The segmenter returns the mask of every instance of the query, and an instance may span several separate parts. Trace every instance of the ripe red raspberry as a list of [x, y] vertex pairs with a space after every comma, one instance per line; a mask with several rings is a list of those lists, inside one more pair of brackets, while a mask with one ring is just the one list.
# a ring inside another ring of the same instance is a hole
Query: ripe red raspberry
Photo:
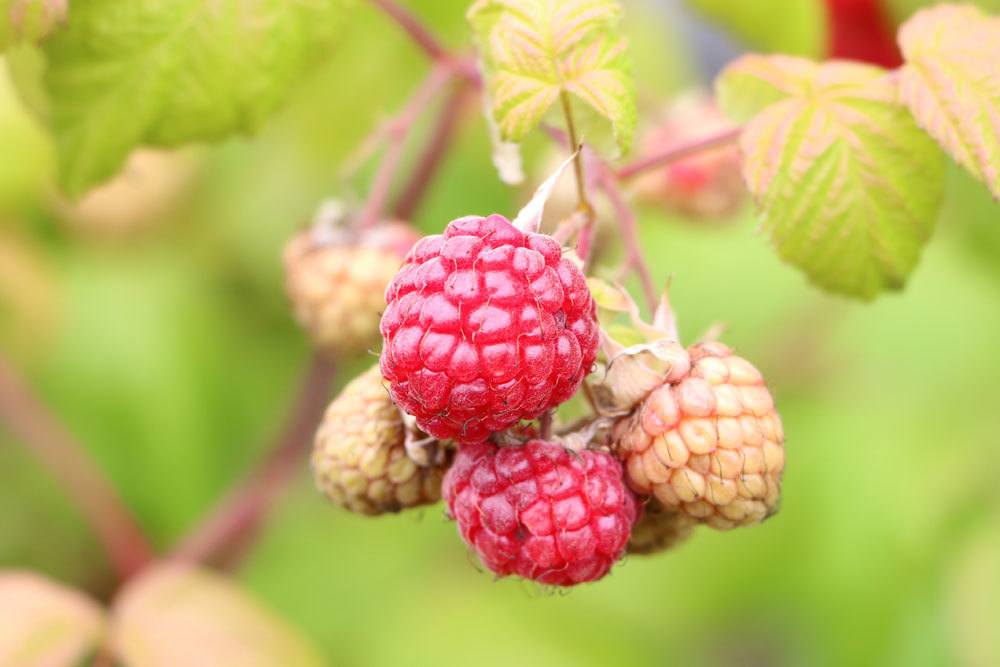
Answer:
[[689, 347], [691, 366], [689, 372], [677, 382], [664, 384], [653, 391], [631, 415], [620, 419], [613, 429], [612, 448], [625, 464], [627, 483], [638, 494], [655, 496], [668, 511], [679, 512], [720, 530], [758, 523], [777, 510], [785, 458], [783, 429], [771, 396], [759, 371], [746, 360], [733, 354], [728, 347], [715, 341]]
[[386, 293], [387, 307], [380, 323], [385, 344], [381, 356], [381, 370], [398, 405], [415, 417], [421, 429], [435, 437], [467, 443], [483, 441], [492, 433], [504, 430], [524, 419], [531, 419], [571, 398], [595, 360], [598, 340], [595, 305], [581, 270], [562, 254], [561, 245], [546, 235], [522, 232], [501, 216], [459, 218], [448, 225], [444, 234], [423, 238], [411, 251]]
[[566, 586], [601, 579], [622, 555], [637, 515], [637, 504], [631, 492], [625, 487], [621, 464], [608, 453], [588, 450], [575, 454], [555, 443], [534, 439], [521, 446], [501, 447], [488, 443], [461, 446], [444, 480], [442, 494], [465, 542], [475, 548], [483, 564], [501, 577], [513, 574], [547, 584]]

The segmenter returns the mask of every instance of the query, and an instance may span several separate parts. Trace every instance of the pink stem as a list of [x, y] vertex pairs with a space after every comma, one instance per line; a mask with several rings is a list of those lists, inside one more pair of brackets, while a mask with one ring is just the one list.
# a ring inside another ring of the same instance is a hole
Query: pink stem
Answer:
[[371, 0], [371, 3], [396, 22], [432, 60], [440, 61], [445, 59], [449, 56], [448, 52], [415, 15], [392, 0]]
[[635, 215], [631, 208], [627, 203], [612, 172], [604, 165], [598, 178], [598, 186], [604, 193], [613, 207], [622, 237], [622, 241], [627, 253], [628, 264], [635, 270], [639, 278], [650, 312], [654, 313], [658, 305], [657, 292], [654, 285], [650, 271], [641, 250], [638, 232], [638, 226]]
[[412, 176], [399, 197], [394, 208], [394, 214], [398, 219], [407, 221], [412, 218], [448, 152], [457, 130], [469, 96], [470, 90], [467, 83], [463, 80], [458, 82], [443, 106], [427, 144], [412, 171]]
[[726, 145], [735, 142], [742, 132], [742, 128], [736, 127], [710, 137], [678, 146], [672, 146], [643, 157], [618, 169], [616, 175], [619, 180], [627, 180], [645, 171], [669, 164], [701, 152]]
[[405, 140], [411, 128], [441, 87], [452, 77], [454, 70], [451, 66], [438, 63], [434, 65], [423, 82], [399, 114], [389, 122], [386, 132], [388, 141], [384, 155], [376, 173], [367, 200], [360, 217], [360, 228], [370, 228], [379, 222], [390, 194], [392, 183], [401, 161]]
[[110, 482], [81, 445], [49, 411], [6, 361], [0, 359], [0, 421], [60, 480], [66, 493], [76, 502], [79, 509], [99, 538], [120, 580], [124, 581], [144, 568], [154, 557], [154, 552], [138, 523]]
[[292, 481], [311, 444], [313, 434], [321, 418], [329, 399], [329, 392], [335, 373], [335, 364], [316, 353], [303, 377], [299, 393], [284, 427], [272, 448], [261, 463], [210, 512], [173, 551], [172, 557], [183, 561], [211, 563], [234, 568], [257, 535], [270, 509]]

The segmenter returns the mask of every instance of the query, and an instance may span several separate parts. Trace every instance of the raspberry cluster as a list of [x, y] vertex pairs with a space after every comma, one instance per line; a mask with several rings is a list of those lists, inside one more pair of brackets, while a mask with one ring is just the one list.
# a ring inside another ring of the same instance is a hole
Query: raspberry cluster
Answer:
[[[461, 218], [450, 223], [442, 235], [425, 237], [412, 247], [385, 292], [380, 364], [351, 382], [329, 408], [314, 440], [313, 467], [319, 488], [334, 502], [360, 514], [375, 515], [432, 503], [442, 496], [463, 540], [498, 577], [513, 575], [554, 586], [570, 586], [603, 578], [625, 553], [646, 554], [666, 550], [686, 540], [701, 523], [721, 530], [759, 522], [776, 510], [784, 461], [782, 425], [759, 371], [720, 343], [701, 343], [685, 350], [670, 337], [625, 349], [605, 338], [606, 373], [592, 395], [609, 413], [552, 436], [550, 418], [531, 423], [572, 397], [595, 365], [600, 334], [594, 300], [581, 270], [552, 237], [521, 230], [500, 215]], [[637, 358], [615, 365], [615, 354], [640, 355], [653, 349], [656, 364], [647, 367]], [[660, 329], [645, 324], [638, 331], [659, 337]]]

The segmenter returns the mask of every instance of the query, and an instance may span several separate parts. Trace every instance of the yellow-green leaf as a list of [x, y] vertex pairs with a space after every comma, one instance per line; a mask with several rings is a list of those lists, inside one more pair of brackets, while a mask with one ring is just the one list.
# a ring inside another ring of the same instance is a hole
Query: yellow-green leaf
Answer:
[[943, 156], [931, 140], [918, 128], [906, 108], [898, 103], [898, 90], [891, 77], [881, 68], [849, 63], [816, 64], [798, 60], [792, 78], [809, 84], [796, 87], [782, 100], [768, 106], [752, 119], [741, 137], [744, 177], [762, 212], [764, 227], [782, 258], [802, 269], [814, 283], [832, 291], [869, 299], [885, 289], [901, 289], [918, 260], [922, 248], [931, 235], [943, 196], [944, 171]]
[[619, 150], [625, 151], [630, 145], [636, 122], [635, 92], [629, 71], [625, 40], [615, 33], [622, 9], [614, 0], [479, 0], [469, 9], [468, 18], [477, 36], [493, 103], [493, 112], [503, 140], [517, 142], [539, 123], [563, 93], [568, 94], [610, 123]]
[[208, 667], [226, 665], [245, 667], [271, 667], [277, 665], [317, 667], [326, 663], [301, 634], [226, 577], [198, 568], [176, 564], [165, 564], [153, 568], [128, 585], [115, 603], [112, 613], [111, 647], [115, 655], [129, 667]]
[[7, 667], [72, 667], [81, 663], [85, 657], [94, 652], [101, 641], [105, 631], [104, 613], [96, 603], [81, 593], [29, 572], [3, 570], [0, 574], [0, 665]]
[[17, 42], [24, 41], [38, 41], [50, 34], [55, 28], [66, 20], [68, 0], [0, 0], [0, 51]]
[[218, 140], [234, 133], [253, 134], [282, 103], [308, 67], [326, 53], [341, 32], [349, 0], [170, 0], [87, 0], [71, 3], [68, 24], [42, 44], [47, 65], [43, 87], [59, 159], [61, 186], [74, 197], [119, 171], [131, 151], [141, 145], [171, 147], [191, 142]]
[[900, 97], [910, 109], [919, 124], [964, 168], [987, 185], [995, 199], [1000, 197], [1000, 17], [990, 16], [971, 5], [942, 5], [918, 12], [901, 27], [899, 40], [906, 63], [900, 73]]

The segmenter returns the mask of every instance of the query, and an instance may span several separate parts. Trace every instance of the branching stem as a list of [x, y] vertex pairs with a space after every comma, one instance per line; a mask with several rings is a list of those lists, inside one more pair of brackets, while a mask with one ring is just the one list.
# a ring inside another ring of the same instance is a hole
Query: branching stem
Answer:
[[394, 207], [394, 215], [401, 220], [408, 221], [412, 218], [447, 154], [459, 126], [469, 98], [471, 89], [468, 81], [460, 80], [455, 82], [454, 87], [439, 113], [434, 127], [426, 145], [412, 170], [410, 178], [399, 197]]
[[209, 563], [230, 568], [237, 564], [256, 537], [270, 509], [291, 481], [304, 459], [328, 400], [335, 372], [335, 365], [317, 352], [312, 359], [303, 376], [299, 393], [291, 409], [285, 425], [276, 440], [274, 446], [256, 468], [213, 509], [208, 515], [174, 550], [172, 557], [184, 561]]
[[13, 436], [23, 442], [31, 453], [59, 479], [65, 492], [72, 498], [102, 544], [120, 580], [125, 580], [143, 569], [154, 558], [154, 552], [138, 523], [108, 479], [82, 446], [46, 407], [6, 361], [0, 358], [0, 424], [5, 425]]
[[742, 131], [741, 127], [736, 127], [724, 131], [710, 137], [677, 146], [671, 146], [643, 157], [618, 169], [616, 175], [619, 180], [627, 180], [646, 171], [667, 165], [699, 153], [726, 145], [737, 141]]
[[449, 57], [449, 53], [426, 27], [421, 23], [419, 19], [408, 10], [399, 5], [393, 0], [371, 0], [372, 4], [397, 23], [426, 54], [432, 60], [440, 61]]
[[369, 228], [377, 224], [381, 218], [390, 195], [393, 181], [401, 161], [406, 138], [414, 124], [433, 99], [436, 94], [453, 75], [454, 69], [448, 64], [436, 63], [422, 83], [398, 115], [389, 121], [386, 130], [387, 143], [383, 157], [376, 172], [368, 197], [360, 217], [360, 228]]

